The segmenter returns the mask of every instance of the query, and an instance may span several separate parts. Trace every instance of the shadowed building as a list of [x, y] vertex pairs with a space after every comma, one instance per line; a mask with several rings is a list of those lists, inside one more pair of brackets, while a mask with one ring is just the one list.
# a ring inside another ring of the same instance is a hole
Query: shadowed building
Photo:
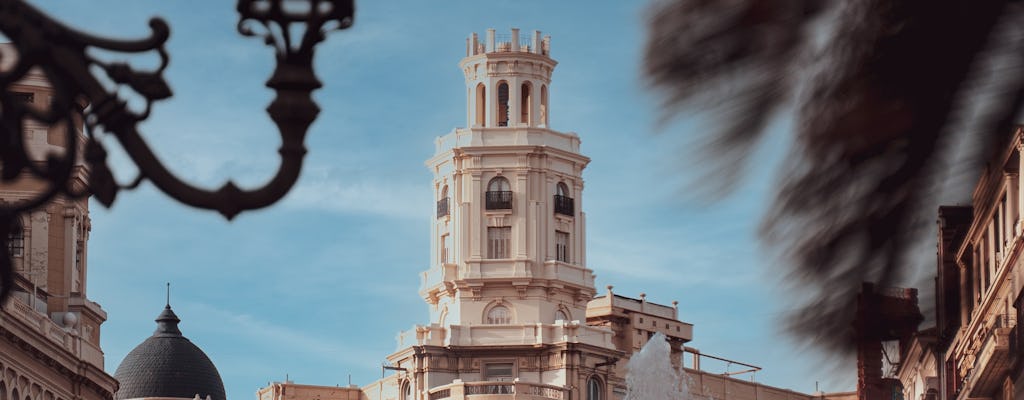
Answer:
[[973, 191], [970, 205], [939, 207], [936, 288], [936, 325], [919, 332], [902, 347], [898, 372], [905, 394], [914, 398], [958, 400], [975, 399], [1011, 400], [1024, 398], [1024, 362], [1021, 345], [1024, 335], [1017, 323], [1024, 317], [1024, 228], [1021, 220], [1024, 198], [1019, 180], [1024, 146], [1024, 131], [1019, 127], [1009, 135], [1007, 145], [994, 151]]
[[[104, 355], [100, 347], [100, 328], [107, 316], [104, 310], [87, 297], [88, 243], [91, 226], [87, 196], [75, 199], [59, 196], [52, 201], [18, 218], [7, 239], [15, 276], [11, 299], [0, 308], [0, 400], [111, 400], [118, 383], [104, 371]], [[47, 154], [64, 154], [70, 144], [81, 148], [84, 141], [80, 118], [75, 117], [72, 124], [62, 123], [50, 125], [31, 119], [24, 120], [24, 144], [30, 155], [30, 161], [42, 168]], [[24, 79], [9, 86], [9, 94], [26, 103], [28, 107], [43, 110], [49, 106], [54, 92], [40, 71], [30, 70]], [[0, 203], [15, 204], [28, 201], [49, 188], [46, 182], [25, 174], [20, 178], [0, 185]], [[81, 161], [73, 169], [69, 185], [73, 191], [83, 192], [89, 172]], [[5, 47], [3, 67], [9, 68], [11, 47]]]

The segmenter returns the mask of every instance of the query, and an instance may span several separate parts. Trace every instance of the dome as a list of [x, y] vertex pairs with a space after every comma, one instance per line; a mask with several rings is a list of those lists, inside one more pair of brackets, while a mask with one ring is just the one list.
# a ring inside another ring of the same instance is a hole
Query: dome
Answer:
[[226, 400], [223, 383], [216, 368], [203, 351], [182, 335], [177, 325], [180, 321], [168, 304], [156, 320], [158, 326], [154, 334], [129, 352], [118, 367], [114, 375], [120, 385], [114, 397], [115, 400], [121, 400], [152, 397], [193, 398], [198, 394], [203, 400], [208, 396], [213, 400]]

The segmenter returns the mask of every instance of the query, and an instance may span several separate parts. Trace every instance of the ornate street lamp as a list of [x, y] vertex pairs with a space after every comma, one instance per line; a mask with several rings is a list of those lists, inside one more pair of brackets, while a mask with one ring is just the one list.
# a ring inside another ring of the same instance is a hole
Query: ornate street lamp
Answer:
[[[321, 86], [312, 68], [315, 46], [323, 40], [328, 31], [344, 29], [352, 24], [354, 12], [353, 0], [237, 0], [238, 30], [242, 35], [260, 37], [275, 51], [276, 67], [266, 86], [276, 91], [276, 96], [267, 108], [267, 112], [278, 128], [282, 139], [280, 167], [272, 179], [262, 187], [245, 191], [229, 181], [216, 191], [205, 190], [182, 181], [161, 164], [138, 130], [138, 124], [147, 118], [153, 102], [170, 97], [172, 93], [162, 74], [170, 59], [164, 46], [171, 32], [166, 22], [158, 18], [150, 20], [150, 37], [128, 41], [105, 39], [72, 29], [21, 0], [1, 0], [0, 5], [0, 30], [10, 41], [15, 54], [12, 64], [0, 73], [0, 181], [9, 182], [28, 174], [45, 182], [47, 187], [31, 199], [15, 203], [0, 203], [0, 305], [10, 296], [14, 280], [7, 239], [15, 218], [20, 214], [40, 206], [59, 195], [77, 199], [91, 193], [102, 205], [111, 206], [119, 190], [133, 188], [146, 179], [172, 198], [194, 207], [215, 210], [230, 219], [242, 211], [266, 207], [281, 199], [297, 181], [305, 153], [304, 138], [307, 130], [320, 111], [310, 93]], [[27, 118], [47, 124], [64, 123], [66, 151], [59, 155], [49, 154], [45, 163], [31, 162], [23, 134], [23, 123]], [[55, 92], [50, 107], [44, 111], [29, 106], [7, 89], [36, 67], [44, 74]], [[106, 160], [107, 152], [97, 136], [101, 132], [114, 136], [140, 171], [137, 178], [127, 186], [115, 182]], [[138, 70], [126, 63], [102, 61], [88, 54], [93, 49], [129, 54], [151, 52], [158, 54], [161, 64], [154, 70]], [[89, 169], [88, 188], [73, 188], [70, 182], [80, 152], [76, 120], [83, 122], [85, 127], [84, 159]], [[146, 102], [142, 112], [131, 111], [117, 90], [126, 88], [136, 93]], [[296, 24], [306, 27], [301, 35], [293, 36]], [[11, 55], [3, 54], [5, 63]]]

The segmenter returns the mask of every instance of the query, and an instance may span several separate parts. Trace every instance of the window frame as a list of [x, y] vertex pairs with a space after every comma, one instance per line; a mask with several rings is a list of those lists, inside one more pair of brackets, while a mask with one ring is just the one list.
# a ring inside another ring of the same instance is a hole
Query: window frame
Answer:
[[512, 258], [512, 230], [511, 226], [502, 226], [498, 227], [487, 227], [487, 258], [492, 260], [507, 259]]

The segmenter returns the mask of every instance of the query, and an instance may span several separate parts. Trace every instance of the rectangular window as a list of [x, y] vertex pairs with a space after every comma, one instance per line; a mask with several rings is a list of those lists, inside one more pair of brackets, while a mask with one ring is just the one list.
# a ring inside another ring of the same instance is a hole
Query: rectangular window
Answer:
[[493, 259], [501, 259], [510, 258], [511, 231], [511, 227], [489, 227], [487, 231], [488, 241], [488, 258]]
[[569, 233], [566, 232], [556, 231], [556, 244], [555, 248], [556, 256], [556, 260], [569, 263]]
[[484, 364], [484, 376], [487, 381], [510, 381], [514, 378], [513, 371], [513, 362], [494, 362]]
[[451, 262], [451, 239], [450, 235], [446, 234], [441, 237], [441, 250], [440, 259], [441, 263], [446, 264]]

